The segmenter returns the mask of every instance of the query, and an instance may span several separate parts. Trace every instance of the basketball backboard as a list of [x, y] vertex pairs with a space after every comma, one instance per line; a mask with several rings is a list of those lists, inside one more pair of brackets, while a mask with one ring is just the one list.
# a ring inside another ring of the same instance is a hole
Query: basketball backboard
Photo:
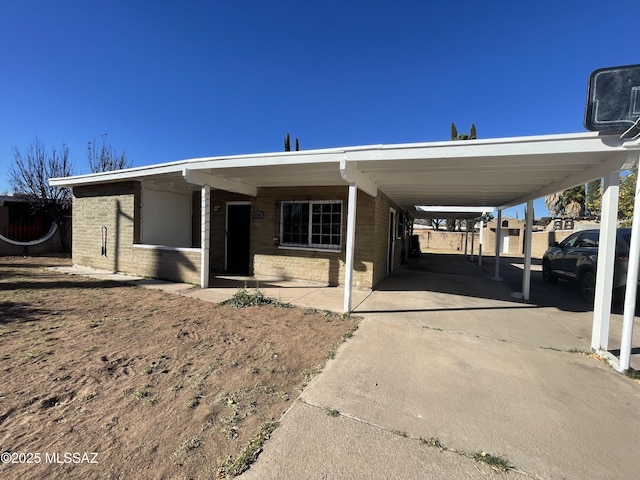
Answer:
[[610, 133], [623, 132], [631, 127], [640, 118], [640, 65], [629, 65], [631, 66], [612, 67], [599, 69], [593, 72], [589, 78], [587, 101], [584, 122], [585, 128], [592, 131], [598, 131]]

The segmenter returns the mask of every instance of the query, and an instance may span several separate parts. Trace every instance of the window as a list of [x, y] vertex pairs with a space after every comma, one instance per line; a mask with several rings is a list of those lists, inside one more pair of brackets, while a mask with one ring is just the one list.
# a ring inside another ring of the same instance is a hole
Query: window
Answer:
[[597, 248], [599, 243], [599, 232], [586, 232], [582, 235], [580, 239], [576, 244], [577, 247]]
[[578, 232], [571, 235], [565, 239], [559, 244], [560, 248], [573, 248], [580, 234], [580, 232]]
[[282, 202], [281, 217], [281, 246], [336, 250], [340, 250], [341, 246], [342, 214], [342, 202], [338, 200], [330, 201], [288, 201]]

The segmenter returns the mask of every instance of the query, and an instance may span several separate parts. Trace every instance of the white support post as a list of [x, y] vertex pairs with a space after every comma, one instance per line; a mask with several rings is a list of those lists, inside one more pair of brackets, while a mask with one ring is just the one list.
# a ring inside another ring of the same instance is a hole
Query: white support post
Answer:
[[[473, 262], [474, 260], [474, 247], [475, 227], [475, 219], [472, 219], [471, 222], [471, 250], [470, 261]], [[468, 235], [469, 228], [467, 228], [467, 233]]]
[[626, 284], [620, 356], [620, 371], [624, 373], [628, 372], [630, 365], [630, 360], [636, 304], [637, 285], [640, 256], [640, 182], [636, 179], [634, 209], [632, 224], [632, 230]]
[[351, 182], [349, 185], [347, 213], [346, 251], [345, 258], [345, 271], [344, 294], [344, 300], [343, 309], [344, 313], [351, 313], [352, 290], [353, 278], [354, 256], [356, 217], [357, 191], [357, 185]]
[[479, 237], [478, 258], [478, 266], [482, 267], [482, 255], [484, 231], [484, 215], [483, 215], [480, 220], [480, 230]]
[[525, 218], [525, 236], [524, 240], [525, 244], [525, 251], [523, 277], [523, 283], [522, 292], [524, 301], [528, 301], [530, 297], [531, 263], [532, 237], [533, 213], [533, 200], [528, 200]]
[[464, 255], [466, 258], [468, 255], [468, 246], [469, 230], [468, 219], [466, 222], [465, 234], [465, 238]]
[[499, 274], [500, 272], [500, 252], [501, 244], [502, 216], [502, 212], [499, 208], [497, 211], [495, 239], [495, 274], [492, 280], [497, 281], [503, 281]]
[[608, 351], [608, 346], [613, 280], [616, 237], [616, 225], [618, 206], [619, 184], [619, 172], [615, 171], [604, 178], [601, 206], [601, 225], [599, 237], [598, 257], [597, 266], [591, 346], [592, 351]]
[[209, 263], [210, 241], [210, 185], [203, 185], [201, 188], [201, 266], [201, 288], [208, 288], [209, 284]]

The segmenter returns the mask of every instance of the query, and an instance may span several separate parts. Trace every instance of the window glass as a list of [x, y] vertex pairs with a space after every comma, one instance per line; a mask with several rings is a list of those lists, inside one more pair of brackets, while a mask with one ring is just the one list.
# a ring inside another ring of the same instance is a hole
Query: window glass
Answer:
[[341, 245], [342, 211], [342, 202], [338, 201], [286, 201], [282, 203], [281, 245], [324, 249], [339, 250]]
[[561, 248], [567, 248], [574, 247], [577, 240], [580, 234], [578, 233], [574, 233], [561, 242], [560, 245]]
[[579, 242], [577, 246], [590, 248], [594, 247], [598, 247], [599, 236], [599, 232], [584, 232], [580, 238]]

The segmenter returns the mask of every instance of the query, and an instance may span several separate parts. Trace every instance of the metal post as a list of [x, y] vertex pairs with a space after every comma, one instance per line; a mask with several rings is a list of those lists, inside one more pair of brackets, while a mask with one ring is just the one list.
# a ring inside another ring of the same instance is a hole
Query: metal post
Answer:
[[594, 306], [591, 346], [592, 351], [608, 351], [608, 346], [614, 266], [616, 235], [616, 225], [618, 206], [619, 184], [619, 172], [614, 172], [604, 177], [601, 207], [601, 223], [599, 239]]
[[480, 225], [479, 242], [478, 261], [478, 265], [482, 267], [482, 253], [483, 245], [484, 223], [484, 215], [483, 215], [480, 220]]
[[357, 188], [355, 183], [349, 184], [347, 219], [345, 266], [344, 299], [343, 309], [344, 313], [350, 313], [351, 309], [354, 257], [355, 234], [356, 220]]
[[634, 209], [632, 224], [631, 242], [628, 263], [622, 332], [620, 356], [620, 371], [625, 373], [629, 370], [630, 364], [630, 359], [636, 303], [637, 285], [640, 255], [640, 181], [636, 180], [635, 192]]
[[201, 266], [201, 270], [200, 274], [201, 280], [201, 288], [208, 288], [209, 284], [209, 263], [210, 241], [210, 185], [203, 185], [201, 188]]
[[[471, 227], [471, 250], [470, 261], [473, 262], [474, 260], [474, 247], [475, 227], [475, 218], [470, 221], [472, 222]], [[468, 227], [467, 230], [469, 230]]]
[[495, 246], [495, 274], [492, 279], [495, 281], [503, 281], [499, 275], [500, 265], [500, 258], [501, 236], [502, 212], [499, 208], [497, 211], [496, 226], [496, 230], [495, 237], [496, 235]]
[[531, 262], [532, 238], [533, 210], [533, 200], [528, 200], [525, 218], [525, 251], [523, 277], [523, 300], [528, 301], [530, 296]]
[[466, 228], [465, 229], [465, 239], [464, 252], [464, 256], [467, 257], [468, 255], [468, 244], [469, 230], [468, 219], [465, 223]]

